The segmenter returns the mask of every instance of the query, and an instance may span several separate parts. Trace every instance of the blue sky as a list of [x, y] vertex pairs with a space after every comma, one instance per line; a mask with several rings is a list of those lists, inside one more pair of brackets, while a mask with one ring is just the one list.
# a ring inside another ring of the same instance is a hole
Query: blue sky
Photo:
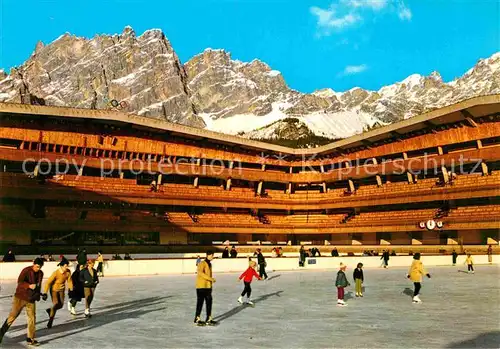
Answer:
[[305, 92], [328, 87], [338, 91], [344, 91], [356, 86], [373, 89], [399, 81], [414, 73], [426, 75], [437, 69], [446, 82], [460, 76], [476, 63], [478, 59], [487, 57], [500, 50], [500, 2], [496, 0], [465, 0], [449, 1], [441, 0], [255, 0], [170, 0], [156, 1], [133, 0], [1, 0], [0, 66], [7, 70], [24, 62], [31, 54], [38, 40], [48, 43], [66, 32], [89, 38], [99, 33], [120, 33], [126, 25], [131, 25], [138, 35], [150, 28], [162, 28], [183, 63], [206, 48], [223, 48], [232, 53], [233, 58], [246, 61], [257, 58], [267, 63], [274, 69], [281, 71], [290, 87]]

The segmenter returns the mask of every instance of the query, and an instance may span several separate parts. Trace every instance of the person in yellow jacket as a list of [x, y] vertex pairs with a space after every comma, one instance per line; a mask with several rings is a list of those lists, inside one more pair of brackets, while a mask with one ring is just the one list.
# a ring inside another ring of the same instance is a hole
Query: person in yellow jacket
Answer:
[[466, 263], [468, 267], [468, 273], [474, 273], [473, 262], [473, 261], [472, 257], [470, 253], [468, 253], [465, 261], [465, 265]]
[[407, 276], [414, 284], [413, 303], [420, 303], [422, 302], [419, 297], [419, 293], [421, 288], [421, 283], [424, 275], [426, 275], [429, 279], [431, 276], [425, 269], [422, 262], [420, 261], [420, 257], [421, 257], [420, 253], [415, 253], [413, 259], [414, 259], [411, 265]]
[[96, 260], [97, 264], [98, 262], [97, 269], [97, 273], [98, 277], [104, 277], [103, 270], [104, 262], [104, 258], [101, 252], [102, 251], [98, 251], [98, 256]]
[[49, 316], [49, 320], [47, 324], [48, 329], [52, 327], [56, 312], [63, 307], [65, 295], [66, 283], [67, 283], [70, 290], [73, 290], [73, 284], [69, 268], [69, 264], [68, 260], [64, 259], [58, 264], [59, 267], [52, 274], [45, 285], [45, 293], [50, 292], [53, 304], [53, 308], [45, 309]]
[[[218, 323], [212, 319], [212, 286], [216, 279], [212, 277], [212, 267], [211, 262], [214, 258], [214, 254], [211, 250], [206, 253], [206, 258], [198, 264], [197, 269], [196, 285], [197, 299], [196, 311], [194, 323], [199, 326], [210, 325], [215, 325]], [[206, 310], [207, 316], [205, 322], [201, 321], [200, 317], [204, 302], [206, 302]]]

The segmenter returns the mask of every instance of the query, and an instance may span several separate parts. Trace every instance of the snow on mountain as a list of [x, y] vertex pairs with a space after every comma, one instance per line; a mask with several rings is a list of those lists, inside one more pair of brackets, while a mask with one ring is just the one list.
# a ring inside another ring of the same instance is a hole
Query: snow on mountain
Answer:
[[248, 63], [232, 59], [230, 53], [220, 49], [207, 49], [182, 65], [172, 46], [161, 30], [152, 28], [137, 37], [132, 27], [126, 27], [121, 34], [96, 36], [90, 39], [76, 37], [66, 33], [47, 45], [39, 42], [27, 61], [7, 74], [0, 70], [0, 101], [19, 103], [53, 105], [97, 109], [109, 108], [108, 100], [127, 101], [128, 108], [122, 111], [227, 133], [258, 139], [279, 135], [286, 137], [309, 137], [313, 134], [331, 138], [343, 138], [359, 133], [371, 126], [388, 124], [475, 96], [500, 93], [500, 52], [480, 61], [461, 77], [445, 84], [437, 71], [427, 76], [413, 74], [399, 82], [371, 91], [356, 87], [344, 92], [337, 92], [329, 88], [306, 94], [290, 89], [279, 71], [256, 59]]

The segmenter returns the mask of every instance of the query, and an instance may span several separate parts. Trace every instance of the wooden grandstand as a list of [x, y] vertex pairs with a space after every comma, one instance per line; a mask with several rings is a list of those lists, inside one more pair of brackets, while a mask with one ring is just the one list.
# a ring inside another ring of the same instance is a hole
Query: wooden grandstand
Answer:
[[4, 244], [23, 246], [106, 246], [118, 250], [124, 246], [142, 251], [160, 251], [163, 246], [178, 246], [185, 251], [192, 245], [206, 245], [228, 241], [242, 245], [259, 242], [266, 245], [311, 243], [316, 245], [341, 246], [354, 250], [377, 246], [397, 246], [402, 251], [437, 247], [447, 249], [460, 242], [468, 246], [499, 242], [500, 211], [500, 94], [475, 98], [381, 128], [313, 149], [293, 149], [113, 111], [93, 110], [0, 103], [0, 240]]

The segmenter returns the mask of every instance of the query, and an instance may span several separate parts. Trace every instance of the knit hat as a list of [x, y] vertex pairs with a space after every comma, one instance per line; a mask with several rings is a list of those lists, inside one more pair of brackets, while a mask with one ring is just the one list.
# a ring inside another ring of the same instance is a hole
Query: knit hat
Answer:
[[69, 265], [69, 261], [65, 258], [64, 257], [58, 265], [59, 266]]
[[418, 252], [414, 254], [413, 259], [418, 260], [420, 260], [421, 254]]

